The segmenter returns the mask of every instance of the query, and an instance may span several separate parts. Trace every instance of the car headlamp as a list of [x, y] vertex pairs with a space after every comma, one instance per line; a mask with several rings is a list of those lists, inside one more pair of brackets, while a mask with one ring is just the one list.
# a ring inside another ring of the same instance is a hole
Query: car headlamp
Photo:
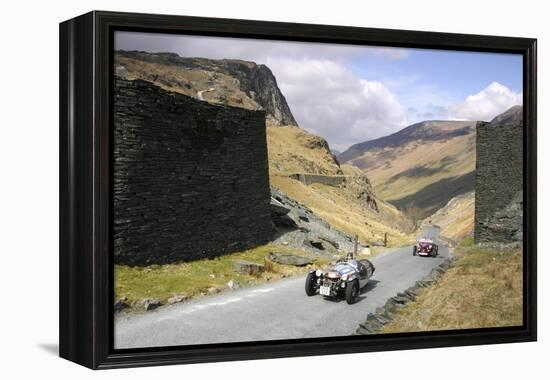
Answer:
[[342, 281], [347, 281], [348, 277], [348, 274], [344, 274], [341, 278]]
[[317, 277], [321, 277], [322, 273], [322, 271], [321, 270], [317, 270], [315, 273]]

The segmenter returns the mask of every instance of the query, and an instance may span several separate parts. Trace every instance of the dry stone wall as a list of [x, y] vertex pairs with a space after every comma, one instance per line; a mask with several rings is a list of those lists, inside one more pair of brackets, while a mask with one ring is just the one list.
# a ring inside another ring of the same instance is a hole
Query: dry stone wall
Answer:
[[113, 171], [113, 212], [114, 256], [117, 263], [138, 265], [184, 261], [213, 257], [267, 243], [272, 233], [269, 204], [270, 196], [265, 119], [265, 112], [211, 104], [180, 94], [167, 92], [148, 82], [117, 79], [114, 86]]
[[504, 242], [522, 240], [522, 214], [523, 156], [523, 124], [478, 123], [477, 130], [476, 186], [475, 217], [475, 242], [499, 241]]
[[291, 178], [299, 181], [306, 185], [310, 185], [314, 183], [324, 184], [330, 186], [338, 186], [346, 182], [346, 176], [342, 175], [326, 175], [308, 174], [296, 173], [289, 176]]

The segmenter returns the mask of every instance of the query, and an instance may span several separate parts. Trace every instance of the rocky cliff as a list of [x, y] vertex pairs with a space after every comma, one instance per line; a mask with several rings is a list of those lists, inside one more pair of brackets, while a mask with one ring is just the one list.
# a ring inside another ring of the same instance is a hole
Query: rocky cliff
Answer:
[[[306, 187], [291, 194], [287, 193], [296, 189], [298, 183], [289, 179], [289, 175], [298, 173], [312, 175], [335, 176], [344, 175], [343, 170], [326, 140], [299, 127], [296, 122], [271, 70], [264, 65], [240, 60], [195, 58], [183, 57], [170, 53], [152, 53], [133, 51], [117, 51], [113, 57], [117, 75], [122, 75], [129, 80], [142, 79], [168, 91], [183, 94], [206, 103], [243, 108], [250, 110], [264, 110], [266, 117], [266, 130], [270, 184], [292, 197], [300, 196], [304, 204], [321, 212], [328, 221], [350, 234], [357, 233], [366, 241], [379, 239], [385, 231], [400, 236], [402, 215], [393, 206], [385, 205], [376, 199], [368, 178], [363, 172], [353, 174], [353, 181], [337, 187]], [[365, 227], [365, 220], [376, 220], [376, 226], [364, 233], [364, 227], [356, 227], [350, 222], [348, 212]]]
[[183, 93], [209, 102], [225, 104], [254, 110], [261, 109], [266, 112], [267, 121], [276, 125], [285, 125], [298, 126], [271, 70], [265, 65], [247, 61], [226, 59], [216, 60], [204, 58], [182, 57], [173, 53], [152, 53], [137, 51], [124, 51], [120, 50], [115, 52], [115, 67], [123, 66], [129, 79], [141, 79], [152, 82], [168, 90]]

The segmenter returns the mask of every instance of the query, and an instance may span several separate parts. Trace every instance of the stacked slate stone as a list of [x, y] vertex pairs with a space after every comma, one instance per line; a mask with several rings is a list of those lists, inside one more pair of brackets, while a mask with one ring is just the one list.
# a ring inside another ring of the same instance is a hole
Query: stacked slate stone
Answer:
[[475, 242], [514, 242], [522, 239], [523, 206], [522, 202], [523, 194], [523, 132], [522, 107], [515, 107], [505, 113], [508, 117], [498, 117], [490, 123], [479, 122], [477, 126], [476, 147], [477, 154], [476, 163], [476, 174], [475, 231]]
[[158, 264], [209, 258], [267, 243], [272, 233], [270, 215], [270, 196], [265, 119], [265, 112], [211, 104], [180, 94], [167, 92], [152, 84], [141, 80], [131, 81], [120, 79], [115, 80], [114, 93], [113, 163], [113, 208], [114, 256], [117, 263], [132, 265]]
[[427, 276], [420, 280], [416, 281], [415, 285], [410, 287], [403, 292], [397, 293], [397, 295], [388, 299], [384, 306], [377, 308], [374, 313], [368, 313], [365, 323], [361, 323], [355, 333], [357, 335], [370, 335], [378, 333], [382, 329], [384, 325], [392, 321], [395, 316], [395, 311], [406, 306], [410, 302], [414, 301], [423, 289], [431, 286], [438, 281], [443, 274], [451, 267], [455, 257], [446, 259], [446, 260], [432, 270]]

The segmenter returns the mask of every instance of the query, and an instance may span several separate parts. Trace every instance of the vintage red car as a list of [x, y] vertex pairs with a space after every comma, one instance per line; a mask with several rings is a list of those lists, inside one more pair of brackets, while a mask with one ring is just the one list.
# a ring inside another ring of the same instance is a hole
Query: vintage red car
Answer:
[[431, 239], [423, 238], [418, 240], [418, 241], [413, 247], [413, 256], [425, 256], [436, 257], [438, 254], [438, 245]]

